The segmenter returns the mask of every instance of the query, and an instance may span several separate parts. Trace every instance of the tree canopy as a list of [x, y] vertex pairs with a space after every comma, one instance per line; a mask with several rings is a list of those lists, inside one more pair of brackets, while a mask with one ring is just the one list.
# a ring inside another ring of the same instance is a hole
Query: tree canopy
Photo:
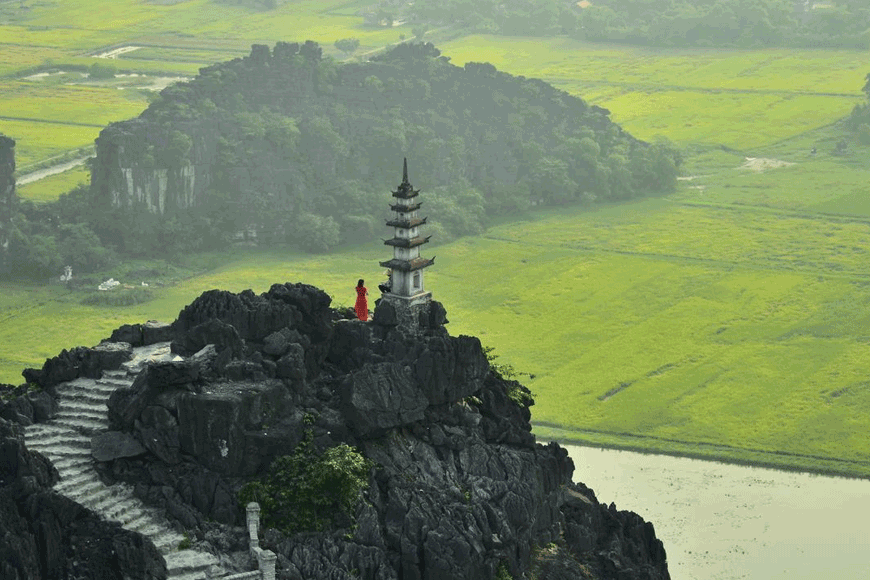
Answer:
[[395, 18], [439, 26], [448, 26], [480, 32], [508, 35], [538, 35], [565, 34], [592, 41], [607, 41], [659, 46], [715, 46], [720, 47], [789, 46], [867, 48], [870, 37], [867, 32], [870, 27], [870, 4], [864, 0], [830, 0], [823, 3], [805, 2], [801, 0], [595, 0], [591, 2], [566, 2], [559, 0], [418, 0], [411, 5], [398, 7], [388, 0], [382, 0], [382, 10], [392, 10]]

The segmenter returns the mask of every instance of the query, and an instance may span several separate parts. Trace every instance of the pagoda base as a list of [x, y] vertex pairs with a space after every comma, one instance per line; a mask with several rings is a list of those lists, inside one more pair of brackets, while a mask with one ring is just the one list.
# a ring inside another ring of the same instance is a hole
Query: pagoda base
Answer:
[[419, 328], [421, 319], [428, 320], [432, 297], [432, 292], [423, 292], [410, 296], [403, 296], [390, 293], [383, 293], [374, 311], [374, 322], [383, 326], [400, 326], [413, 329]]

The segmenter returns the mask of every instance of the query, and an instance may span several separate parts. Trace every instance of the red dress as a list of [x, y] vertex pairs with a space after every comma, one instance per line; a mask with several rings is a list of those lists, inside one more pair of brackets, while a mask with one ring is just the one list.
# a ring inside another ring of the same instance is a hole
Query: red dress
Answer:
[[357, 297], [355, 307], [355, 311], [359, 320], [367, 322], [368, 318], [367, 289], [364, 287], [356, 287]]

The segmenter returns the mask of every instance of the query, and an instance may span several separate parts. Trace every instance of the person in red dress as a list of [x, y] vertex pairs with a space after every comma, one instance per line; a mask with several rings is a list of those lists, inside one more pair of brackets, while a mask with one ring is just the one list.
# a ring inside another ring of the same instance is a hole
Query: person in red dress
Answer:
[[362, 321], [368, 321], [367, 290], [364, 285], [364, 279], [359, 279], [356, 289], [357, 295], [355, 310], [357, 317]]

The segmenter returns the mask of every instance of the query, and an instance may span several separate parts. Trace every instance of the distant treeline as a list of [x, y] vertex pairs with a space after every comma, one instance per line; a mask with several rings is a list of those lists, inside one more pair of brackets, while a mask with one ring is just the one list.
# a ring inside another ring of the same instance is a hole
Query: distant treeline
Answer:
[[605, 41], [667, 47], [748, 47], [771, 46], [866, 48], [870, 45], [870, 3], [866, 0], [827, 0], [823, 2], [804, 0], [600, 0], [575, 2], [559, 0], [419, 0], [408, 6], [385, 0], [380, 11], [397, 13], [392, 18], [494, 34], [543, 36], [559, 34], [592, 41]]
[[[310, 251], [326, 251], [340, 243], [371, 241], [391, 234], [384, 225], [391, 190], [400, 182], [402, 157], [408, 157], [412, 184], [422, 189], [423, 211], [434, 223], [426, 229], [440, 240], [479, 232], [496, 216], [523, 211], [534, 205], [554, 205], [625, 199], [675, 189], [679, 153], [665, 143], [646, 144], [630, 136], [608, 118], [608, 112], [540, 81], [501, 73], [489, 64], [452, 65], [430, 44], [404, 44], [366, 63], [339, 64], [323, 56], [316, 42], [303, 45], [280, 43], [273, 49], [256, 45], [248, 57], [203, 69], [195, 80], [166, 88], [138, 119], [109, 125], [98, 138], [92, 185], [63, 196], [58, 202], [41, 206], [22, 204], [14, 242], [20, 266], [36, 275], [58, 273], [64, 262], [87, 271], [106, 263], [113, 254], [153, 256], [221, 247], [241, 231], [255, 232], [258, 242], [289, 242]], [[129, 179], [184, 170], [196, 171], [196, 184], [208, 184], [190, 208], [172, 200], [192, 199], [192, 190], [168, 190], [164, 213], [150, 212], [137, 200], [117, 198]]]

